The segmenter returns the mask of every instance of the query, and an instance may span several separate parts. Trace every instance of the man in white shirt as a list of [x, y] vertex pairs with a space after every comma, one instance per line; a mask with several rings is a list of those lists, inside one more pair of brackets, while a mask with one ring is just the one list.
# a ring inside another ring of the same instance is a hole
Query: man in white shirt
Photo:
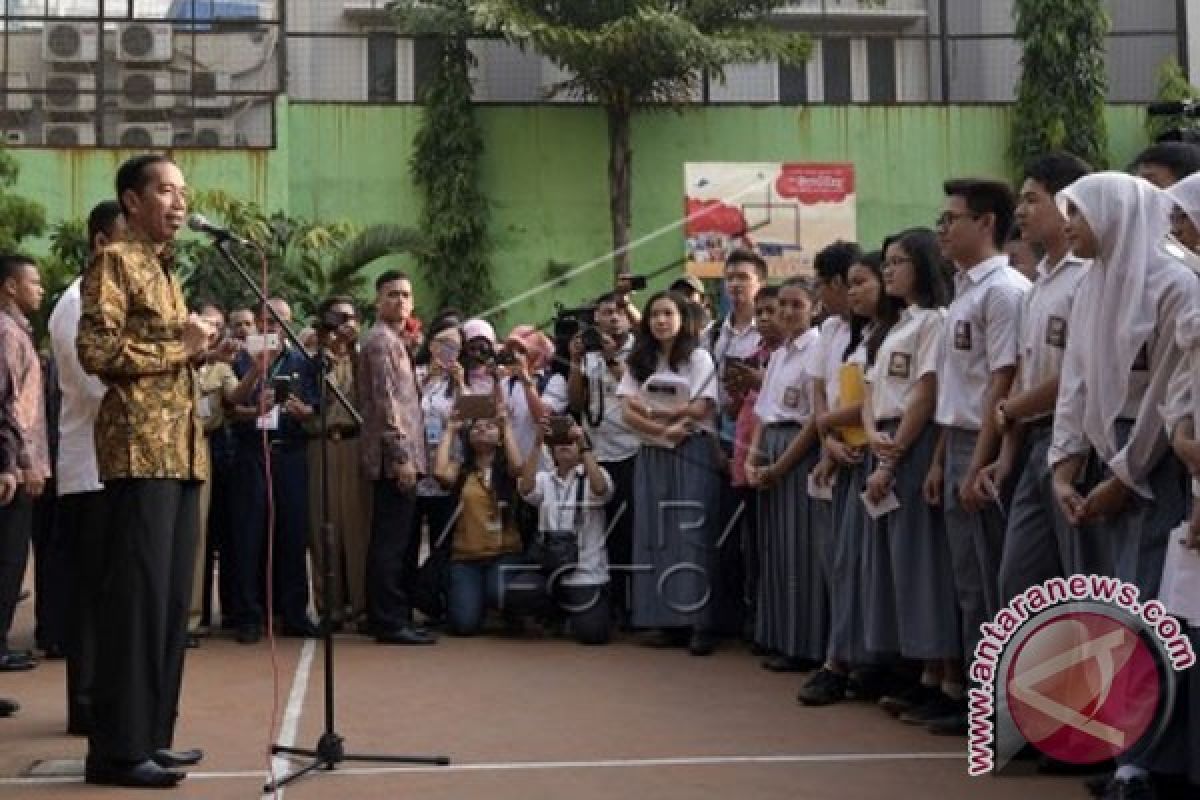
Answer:
[[1023, 237], [1047, 253], [1037, 267], [1037, 280], [1025, 298], [1020, 322], [1018, 375], [1011, 393], [997, 405], [996, 425], [1004, 437], [999, 459], [980, 473], [980, 493], [1000, 495], [1011, 482], [1015, 487], [1007, 523], [999, 575], [1000, 603], [1006, 603], [1030, 586], [1063, 574], [1071, 562], [1069, 551], [1071, 533], [1054, 505], [1047, 454], [1052, 434], [1053, 417], [1068, 334], [1071, 304], [1088, 263], [1072, 255], [1066, 239], [1066, 220], [1057, 206], [1055, 194], [1092, 170], [1073, 154], [1053, 153], [1034, 160], [1025, 168], [1025, 178], [1019, 194], [1016, 216]]
[[[69, 556], [64, 566], [64, 588], [69, 594], [67, 632], [67, 732], [82, 736], [90, 731], [91, 690], [95, 651], [93, 615], [97, 606], [91, 594], [97, 580], [94, 568], [101, 563], [102, 544], [98, 537], [103, 528], [94, 522], [105, 517], [103, 486], [99, 480], [94, 437], [94, 421], [107, 388], [101, 380], [81, 369], [75, 344], [81, 315], [80, 278], [76, 278], [67, 288], [49, 317], [48, 326], [53, 354], [58, 370], [61, 401], [59, 420], [59, 446], [55, 468], [58, 503], [56, 526], [67, 540]], [[121, 207], [114, 201], [104, 201], [91, 210], [88, 220], [89, 250], [93, 253], [124, 236], [125, 230]]]
[[[937, 233], [944, 256], [955, 264], [955, 298], [948, 310], [942, 341], [942, 367], [939, 374], [936, 421], [944, 428], [925, 489], [927, 500], [943, 505], [963, 625], [964, 659], [969, 664], [981, 635], [980, 626], [999, 611], [997, 580], [1004, 530], [1001, 500], [978, 490], [978, 473], [995, 459], [1001, 442], [994, 415], [999, 401], [1009, 394], [1016, 368], [1020, 309], [1030, 281], [1014, 270], [1001, 250], [1014, 218], [1014, 197], [1005, 183], [988, 180], [959, 180], [946, 182], [944, 210], [937, 222]], [[948, 717], [926, 720], [934, 733], [961, 735], [966, 733], [966, 701], [958, 712]]]
[[571, 365], [568, 380], [568, 399], [570, 411], [578, 417], [595, 451], [596, 460], [612, 479], [614, 491], [607, 505], [607, 555], [614, 574], [612, 601], [622, 621], [628, 621], [628, 589], [632, 555], [632, 496], [634, 463], [640, 444], [639, 437], [625, 424], [616, 391], [625, 373], [625, 362], [634, 344], [629, 317], [623, 312], [620, 295], [615, 292], [601, 296], [595, 303], [595, 322], [602, 347], [600, 351], [587, 352], [583, 335], [578, 335], [570, 344]]

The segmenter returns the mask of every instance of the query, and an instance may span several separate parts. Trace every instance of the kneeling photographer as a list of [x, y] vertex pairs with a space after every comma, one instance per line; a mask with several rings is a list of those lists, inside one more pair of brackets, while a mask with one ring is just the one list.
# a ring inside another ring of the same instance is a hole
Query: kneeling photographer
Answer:
[[[538, 429], [532, 451], [527, 453], [517, 488], [525, 501], [539, 510], [539, 532], [541, 563], [549, 594], [566, 613], [571, 634], [579, 643], [591, 645], [607, 644], [610, 637], [609, 573], [605, 541], [605, 505], [612, 493], [612, 482], [607, 472], [600, 467], [584, 432], [569, 416], [558, 416], [549, 419]], [[554, 465], [552, 470], [539, 469], [543, 444], [549, 445]]]

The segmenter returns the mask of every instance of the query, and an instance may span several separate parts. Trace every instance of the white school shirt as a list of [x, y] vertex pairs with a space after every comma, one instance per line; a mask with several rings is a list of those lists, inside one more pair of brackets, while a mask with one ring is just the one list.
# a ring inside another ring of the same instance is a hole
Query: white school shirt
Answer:
[[[584, 358], [583, 373], [588, 385], [589, 408], [582, 416], [583, 427], [591, 439], [596, 459], [601, 462], [614, 462], [623, 461], [636, 455], [640, 445], [640, 440], [637, 435], [624, 421], [620, 401], [617, 395], [618, 382], [612, 375], [600, 353], [587, 353]], [[623, 365], [634, 345], [634, 336], [630, 335], [616, 357]], [[604, 412], [598, 425], [592, 426], [589, 415], [599, 415], [601, 404]]]
[[982, 409], [984, 397], [992, 372], [1016, 364], [1021, 301], [1031, 284], [1021, 273], [1011, 267], [1007, 255], [998, 255], [955, 275], [956, 296], [947, 311], [942, 337], [936, 420], [942, 426], [978, 431], [982, 428]]
[[[451, 392], [447, 394], [449, 382], [446, 377], [442, 376], [426, 382], [422, 381], [421, 398], [421, 406], [424, 423], [424, 434], [427, 451], [427, 463], [431, 465], [435, 463], [435, 456], [442, 437], [445, 433], [457, 399], [457, 393]], [[418, 495], [426, 497], [444, 497], [451, 494], [430, 474], [423, 477], [417, 487]], [[451, 451], [452, 460], [461, 462], [462, 454], [460, 445], [456, 442]]]
[[815, 384], [811, 365], [818, 354], [819, 330], [811, 328], [804, 333], [781, 346], [771, 354], [766, 373], [754, 410], [757, 418], [764, 425], [786, 422], [805, 423], [813, 412], [815, 395]]
[[[537, 473], [533, 490], [524, 497], [525, 501], [539, 509], [539, 532], [578, 530], [579, 567], [562, 577], [561, 584], [587, 586], [609, 583], [609, 567], [606, 548], [606, 520], [605, 505], [613, 495], [613, 482], [608, 472], [602, 468], [606, 487], [604, 492], [598, 495], [593, 493], [583, 465], [579, 465], [564, 479], [559, 477], [556, 470], [545, 470]], [[583, 509], [575, 507], [581, 481], [583, 485], [582, 497]], [[582, 515], [577, 528], [576, 515]]]
[[100, 379], [84, 372], [78, 359], [76, 341], [81, 313], [80, 278], [76, 278], [65, 291], [50, 316], [48, 326], [53, 354], [58, 370], [58, 378], [62, 396], [59, 423], [59, 444], [56, 469], [56, 492], [60, 496], [102, 490], [103, 486], [99, 479], [94, 434], [95, 419], [107, 388]]
[[[1084, 431], [1082, 422], [1088, 397], [1084, 374], [1084, 358], [1103, 343], [1088, 342], [1068, 338], [1055, 414], [1052, 443], [1046, 459], [1051, 467], [1071, 456], [1086, 455], [1092, 448], [1120, 480], [1146, 499], [1154, 499], [1146, 478], [1169, 446], [1162, 407], [1167, 402], [1169, 386], [1184, 360], [1177, 338], [1177, 325], [1188, 312], [1200, 305], [1200, 288], [1192, 271], [1176, 261], [1155, 261], [1147, 271], [1145, 289], [1157, 314], [1155, 328], [1135, 362], [1125, 401], [1118, 419], [1134, 421], [1127, 442], [1116, 452], [1107, 452], [1103, 442], [1094, 442]], [[1081, 330], [1083, 317], [1091, 311], [1078, 304], [1072, 307], [1071, 326]]]
[[851, 323], [836, 314], [822, 321], [816, 352], [810, 362], [810, 375], [815, 379], [823, 380], [827, 408], [831, 410], [838, 408], [840, 396], [840, 384], [839, 373], [844, 360], [843, 356], [851, 341], [852, 331]]
[[868, 371], [865, 377], [871, 399], [871, 409], [876, 421], [899, 420], [910, 406], [912, 390], [924, 376], [938, 371], [945, 314], [944, 308], [929, 309], [911, 306], [904, 309], [879, 348], [874, 365]]
[[1017, 390], [1028, 391], [1060, 376], [1069, 330], [1070, 312], [1078, 286], [1090, 262], [1069, 254], [1053, 268], [1044, 257], [1037, 267], [1037, 279], [1026, 296], [1022, 309], [1020, 329], [1020, 366]]
[[[747, 326], [740, 330], [734, 327], [731, 314], [721, 324], [717, 338], [712, 347], [712, 352], [718, 377], [724, 377], [726, 357], [746, 359], [752, 358], [761, 348], [761, 337], [756, 328], [756, 322], [753, 316]], [[728, 397], [723, 384], [718, 383], [718, 407], [721, 439], [731, 441], [735, 434], [736, 420], [726, 414], [725, 407]]]
[[[662, 408], [680, 408], [700, 398], [708, 399], [716, 403], [718, 390], [713, 359], [708, 352], [700, 348], [695, 348], [686, 364], [681, 365], [679, 373], [671, 370], [665, 357], [660, 355], [657, 369], [645, 381], [639, 382], [628, 368], [617, 390], [618, 398], [637, 397], [647, 406]], [[662, 442], [639, 433], [639, 438], [644, 445], [665, 446]]]

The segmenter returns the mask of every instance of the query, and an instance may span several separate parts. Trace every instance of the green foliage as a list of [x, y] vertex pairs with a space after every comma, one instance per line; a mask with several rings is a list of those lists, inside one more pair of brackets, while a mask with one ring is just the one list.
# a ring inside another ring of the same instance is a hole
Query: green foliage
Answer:
[[18, 250], [22, 241], [27, 238], [39, 236], [45, 231], [45, 209], [41, 204], [12, 193], [19, 176], [19, 165], [9, 153], [0, 148], [0, 252], [13, 252]]
[[[1157, 79], [1156, 102], [1184, 102], [1200, 99], [1200, 89], [1190, 84], [1186, 74], [1176, 58], [1172, 55], [1159, 68]], [[1176, 129], [1193, 127], [1193, 121], [1181, 115], [1172, 116], [1147, 116], [1145, 127], [1148, 137], [1153, 141], [1163, 134]]]
[[1108, 136], [1104, 115], [1107, 87], [1104, 57], [1105, 39], [1110, 22], [1102, 0], [1015, 0], [1016, 36], [1023, 43], [1022, 74], [1019, 85], [1010, 156], [1017, 170], [1029, 159], [1052, 150], [1065, 150], [1073, 153], [1100, 169], [1107, 165]]
[[[193, 200], [193, 207], [220, 220], [235, 233], [257, 244], [266, 258], [269, 292], [284, 297], [291, 305], [294, 318], [301, 322], [311, 317], [321, 302], [330, 295], [341, 294], [353, 296], [361, 307], [371, 296], [364, 271], [374, 260], [394, 253], [423, 251], [425, 238], [413, 230], [390, 225], [377, 225], [361, 229], [345, 221], [328, 224], [293, 218], [279, 212], [268, 214], [255, 203], [239, 200], [219, 191], [199, 193]], [[211, 300], [228, 309], [254, 305], [255, 298], [207, 240], [181, 240], [180, 245], [181, 274], [184, 288], [193, 304]], [[262, 261], [252, 250], [244, 253], [242, 260], [253, 277], [261, 277]]]
[[480, 159], [483, 149], [482, 133], [474, 112], [470, 71], [473, 60], [466, 41], [473, 24], [469, 3], [465, 0], [426, 0], [422, 2], [400, 2], [393, 6], [400, 28], [407, 33], [436, 34], [439, 48], [437, 68], [420, 101], [426, 106], [422, 125], [416, 136], [410, 166], [413, 179], [424, 199], [420, 229], [429, 237], [428, 252], [418, 260], [424, 277], [434, 296], [435, 307], [455, 306], [470, 315], [494, 305], [495, 295], [489, 259], [488, 204], [480, 188]]
[[43, 342], [47, 332], [47, 325], [50, 314], [65, 290], [87, 264], [89, 251], [87, 237], [86, 222], [81, 219], [68, 219], [51, 226], [49, 255], [38, 259], [38, 266], [44, 293], [40, 309], [32, 315], [30, 321], [34, 328], [36, 341]]

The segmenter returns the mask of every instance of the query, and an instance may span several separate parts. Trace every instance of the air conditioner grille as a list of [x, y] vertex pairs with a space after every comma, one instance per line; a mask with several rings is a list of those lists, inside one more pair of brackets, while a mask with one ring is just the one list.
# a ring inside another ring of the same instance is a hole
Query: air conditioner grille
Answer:
[[77, 146], [80, 142], [79, 132], [73, 127], [63, 126], [47, 128], [45, 135], [45, 144], [49, 146], [60, 147]]
[[219, 131], [211, 128], [196, 130], [194, 136], [194, 141], [195, 145], [203, 147], [219, 147], [221, 144], [221, 139]]
[[215, 97], [217, 90], [217, 77], [216, 73], [205, 71], [198, 71], [193, 73], [192, 78], [192, 91], [195, 96], [204, 98]]
[[140, 58], [148, 57], [154, 51], [155, 39], [153, 30], [143, 25], [131, 25], [123, 29], [121, 33], [121, 47], [123, 51], [132, 56]]
[[53, 27], [47, 35], [47, 48], [56, 56], [63, 58], [69, 58], [78, 54], [82, 47], [82, 38], [79, 32], [75, 27], [70, 25], [61, 24]]
[[78, 106], [80, 90], [78, 82], [75, 77], [64, 75], [47, 77], [45, 84], [46, 104], [56, 108], [68, 108]]
[[152, 147], [154, 143], [151, 132], [145, 128], [141, 127], [128, 127], [123, 130], [120, 137], [120, 145], [126, 147], [134, 148], [143, 147]]
[[139, 104], [149, 104], [154, 97], [156, 86], [154, 78], [151, 74], [140, 73], [128, 76], [124, 79], [122, 90], [125, 98], [131, 102]]

